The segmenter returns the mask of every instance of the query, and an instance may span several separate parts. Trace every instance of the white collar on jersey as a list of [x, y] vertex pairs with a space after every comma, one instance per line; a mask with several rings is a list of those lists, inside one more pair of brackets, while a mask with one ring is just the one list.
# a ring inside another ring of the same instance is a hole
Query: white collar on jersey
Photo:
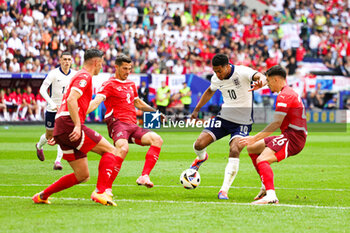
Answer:
[[65, 74], [61, 68], [61, 66], [59, 66], [59, 68], [60, 72], [66, 76], [67, 76], [71, 73], [71, 69], [70, 68], [67, 74]]
[[121, 83], [126, 83], [127, 82], [127, 78], [126, 80], [121, 80], [114, 77], [114, 81], [115, 80]]

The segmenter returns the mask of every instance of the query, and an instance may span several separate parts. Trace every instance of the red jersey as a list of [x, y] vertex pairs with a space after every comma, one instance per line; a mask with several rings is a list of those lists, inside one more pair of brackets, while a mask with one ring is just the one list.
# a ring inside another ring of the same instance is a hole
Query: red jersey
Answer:
[[29, 94], [25, 92], [26, 93], [23, 93], [22, 97], [24, 101], [25, 99], [26, 103], [31, 104], [33, 104], [35, 100], [35, 97], [33, 93], [31, 93]]
[[108, 81], [104, 82], [98, 94], [105, 97], [104, 103], [107, 109], [105, 117], [106, 118], [112, 115], [116, 118], [123, 122], [128, 123], [135, 124], [137, 123], [136, 118], [136, 112], [134, 104], [134, 100], [139, 97], [138, 96], [135, 83], [129, 80], [124, 81], [114, 78], [116, 77], [111, 77]]
[[37, 101], [42, 102], [46, 102], [46, 100], [42, 97], [40, 93], [39, 92], [36, 96], [36, 101], [39, 102]]
[[78, 100], [78, 105], [79, 117], [82, 124], [84, 123], [89, 105], [90, 102], [92, 98], [92, 76], [84, 69], [82, 69], [74, 76], [72, 78], [66, 92], [63, 96], [61, 105], [59, 110], [58, 110], [56, 118], [60, 117], [61, 116], [68, 116], [70, 115], [68, 109], [67, 103], [67, 99], [69, 96], [72, 89], [78, 91], [81, 95], [79, 99]]
[[15, 104], [20, 105], [23, 103], [23, 98], [21, 93], [17, 94], [16, 92], [12, 92], [10, 95], [10, 99], [11, 97], [15, 102]]
[[7, 105], [11, 105], [15, 104], [15, 95], [14, 97], [13, 93], [8, 94], [10, 95], [5, 94], [4, 96], [5, 104]]
[[285, 117], [280, 128], [282, 134], [287, 128], [291, 128], [295, 130], [303, 130], [307, 135], [307, 126], [306, 119], [305, 108], [299, 96], [293, 89], [288, 86], [284, 86], [281, 91], [277, 97], [276, 104], [276, 114], [280, 114], [285, 115]]

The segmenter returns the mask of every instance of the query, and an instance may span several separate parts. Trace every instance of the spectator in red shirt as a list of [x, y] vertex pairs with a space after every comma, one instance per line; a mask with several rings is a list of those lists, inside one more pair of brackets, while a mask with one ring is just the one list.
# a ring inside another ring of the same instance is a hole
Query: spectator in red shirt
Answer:
[[264, 15], [262, 17], [262, 25], [271, 25], [273, 22], [273, 16], [269, 14], [269, 12], [266, 8]]
[[27, 2], [25, 6], [22, 10], [22, 14], [23, 16], [27, 14], [27, 11], [31, 12], [29, 14], [31, 17], [32, 15], [32, 9], [30, 8], [30, 4], [28, 1], [28, 4]]
[[110, 47], [109, 42], [108, 44], [108, 39], [106, 36], [103, 40], [103, 41], [98, 42], [99, 49], [104, 52], [106, 52]]
[[300, 45], [296, 50], [296, 61], [298, 62], [302, 61], [305, 55], [306, 51], [303, 45], [303, 43], [300, 43]]

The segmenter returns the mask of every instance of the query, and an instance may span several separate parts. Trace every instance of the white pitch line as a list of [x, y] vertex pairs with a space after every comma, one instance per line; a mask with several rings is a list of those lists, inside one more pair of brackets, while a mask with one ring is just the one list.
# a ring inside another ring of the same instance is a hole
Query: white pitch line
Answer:
[[[282, 190], [290, 190], [311, 191], [329, 191], [346, 192], [350, 191], [350, 189], [339, 189], [319, 188], [289, 188], [275, 187], [275, 189]], [[51, 185], [49, 184], [17, 184], [19, 185], [13, 184], [0, 184], [0, 187], [6, 187], [27, 186], [34, 186], [43, 187]], [[183, 187], [179, 184], [180, 185], [156, 185], [153, 187], [168, 188], [181, 188]], [[241, 187], [233, 186], [230, 188], [237, 189], [260, 189], [260, 187], [253, 187], [243, 186]], [[115, 185], [112, 186], [116, 187], [137, 187], [137, 185], [125, 184], [119, 184]], [[199, 188], [219, 188], [222, 186], [199, 186]], [[79, 186], [95, 186], [95, 184], [79, 184]]]
[[[144, 200], [124, 199], [117, 199], [116, 202], [124, 202], [145, 203], [143, 202], [152, 203], [159, 203], [180, 204], [197, 204], [204, 205], [202, 204], [209, 205], [227, 205], [248, 206], [268, 206], [281, 207], [300, 208], [304, 208], [325, 209], [346, 210], [350, 210], [350, 205], [349, 207], [337, 206], [325, 206], [303, 205], [298, 205], [284, 204], [262, 205], [254, 205], [250, 203], [245, 203], [223, 202], [214, 202], [186, 201], [182, 201], [160, 200]], [[82, 198], [67, 198], [61, 197], [63, 198], [52, 198], [52, 200], [58, 199], [61, 200], [85, 201], [91, 201], [90, 199]], [[31, 197], [21, 196], [0, 196], [0, 199], [12, 198], [13, 199], [31, 199]]]

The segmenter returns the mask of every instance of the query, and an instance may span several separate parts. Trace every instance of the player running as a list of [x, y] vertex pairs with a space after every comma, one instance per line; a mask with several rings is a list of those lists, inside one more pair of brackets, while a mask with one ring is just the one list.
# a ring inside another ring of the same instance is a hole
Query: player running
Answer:
[[137, 124], [135, 107], [143, 111], [157, 111], [139, 98], [135, 84], [135, 83], [127, 79], [131, 71], [132, 64], [132, 60], [128, 57], [124, 55], [118, 55], [116, 59], [116, 66], [115, 76], [111, 78], [102, 85], [101, 89], [97, 94], [94, 100], [90, 104], [88, 112], [95, 110], [103, 100], [107, 109], [106, 111], [105, 120], [107, 124], [109, 135], [113, 140], [117, 151], [117, 162], [108, 183], [108, 193], [112, 195], [112, 185], [118, 174], [123, 161], [128, 153], [129, 147], [128, 143], [134, 143], [143, 146], [150, 146], [145, 158], [145, 162], [142, 174], [135, 182], [139, 185], [143, 185], [148, 188], [152, 188], [153, 184], [150, 179], [149, 175], [158, 160], [163, 140], [158, 134], [147, 129], [140, 128]]
[[[71, 79], [77, 72], [71, 69], [72, 59], [72, 55], [68, 52], [63, 52], [61, 55], [59, 60], [60, 66], [53, 70], [49, 72], [47, 76], [43, 82], [40, 88], [40, 93], [42, 97], [46, 100], [47, 104], [45, 115], [45, 120], [46, 132], [40, 137], [39, 141], [36, 145], [37, 156], [40, 161], [44, 161], [45, 157], [43, 151], [43, 146], [53, 137], [53, 133], [55, 122], [55, 118], [57, 111], [60, 107], [63, 95]], [[63, 155], [62, 151], [59, 145], [57, 145], [57, 156], [54, 165], [53, 170], [62, 170], [61, 160]], [[50, 94], [51, 95], [47, 94], [49, 89]]]
[[[193, 112], [191, 118], [197, 118], [199, 111], [212, 97], [217, 90], [221, 91], [224, 101], [221, 112], [216, 117], [214, 127], [209, 127], [203, 130], [197, 139], [194, 144], [194, 150], [197, 156], [191, 166], [192, 169], [198, 170], [202, 163], [208, 159], [208, 155], [205, 148], [213, 142], [222, 138], [229, 134], [231, 135], [229, 142], [230, 149], [228, 162], [225, 171], [223, 184], [218, 194], [218, 199], [228, 199], [228, 192], [230, 187], [234, 180], [239, 168], [239, 156], [244, 146], [239, 143], [238, 139], [249, 135], [253, 121], [252, 116], [253, 107], [252, 99], [253, 99], [251, 90], [257, 89], [263, 86], [266, 82], [266, 77], [257, 71], [245, 66], [237, 66], [230, 64], [227, 56], [223, 54], [216, 54], [212, 60], [212, 65], [214, 73], [211, 79], [211, 85], [204, 93]], [[215, 127], [217, 121], [221, 122], [221, 127]], [[253, 84], [253, 88], [251, 89], [251, 81], [258, 81]]]
[[92, 192], [91, 199], [94, 201], [106, 205], [116, 206], [116, 203], [105, 193], [107, 182], [112, 171], [115, 166], [116, 160], [115, 156], [116, 150], [108, 141], [99, 134], [93, 130], [88, 128], [84, 124], [88, 107], [92, 97], [92, 76], [98, 74], [102, 67], [103, 58], [103, 52], [96, 49], [90, 49], [85, 52], [84, 59], [83, 69], [78, 72], [72, 79], [63, 98], [61, 106], [57, 113], [53, 135], [55, 139], [48, 142], [51, 145], [58, 142], [63, 152], [63, 159], [67, 160], [74, 172], [64, 176], [41, 192], [34, 195], [32, 199], [35, 203], [41, 203], [50, 204], [48, 197], [53, 194], [73, 186], [80, 183], [85, 182], [89, 179], [89, 174], [88, 163], [86, 154], [90, 151], [100, 154], [102, 156], [99, 164], [98, 175], [96, 190]]
[[[276, 108], [273, 122], [260, 132], [254, 136], [245, 137], [240, 139], [240, 143], [243, 145], [247, 145], [248, 152], [257, 171], [261, 178], [263, 185], [253, 204], [277, 204], [279, 201], [274, 190], [273, 173], [270, 164], [275, 162], [279, 162], [290, 156], [298, 154], [303, 148], [305, 144], [307, 135], [307, 128], [305, 110], [303, 103], [297, 93], [286, 84], [286, 71], [280, 66], [272, 66], [266, 73], [268, 85], [272, 92], [277, 92]], [[278, 129], [279, 127], [282, 133], [280, 136], [268, 136]]]

